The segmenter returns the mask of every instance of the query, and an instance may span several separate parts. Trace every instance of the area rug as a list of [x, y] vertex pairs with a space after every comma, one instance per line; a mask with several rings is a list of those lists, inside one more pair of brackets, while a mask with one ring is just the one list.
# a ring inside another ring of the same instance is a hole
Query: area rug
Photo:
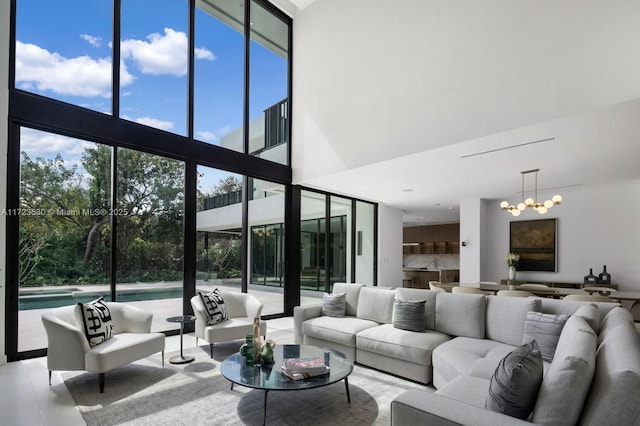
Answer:
[[[162, 368], [160, 355], [150, 357], [106, 373], [105, 392], [100, 395], [97, 374], [87, 373], [64, 373], [63, 377], [66, 385], [87, 425], [173, 425], [259, 425], [263, 423], [263, 410], [264, 392], [236, 385], [230, 390], [230, 382], [221, 376], [219, 369], [222, 360], [237, 347], [233, 346], [221, 352], [216, 345], [216, 359], [210, 359], [207, 347], [189, 349], [184, 352], [195, 357], [195, 361], [185, 365], [175, 365], [168, 363], [168, 359], [176, 353], [165, 354], [166, 365]], [[390, 402], [394, 397], [411, 388], [429, 389], [424, 386], [365, 367], [356, 365], [353, 372], [349, 377], [351, 404], [347, 403], [344, 382], [309, 390], [290, 392], [270, 392], [268, 396], [266, 425], [390, 425]]]

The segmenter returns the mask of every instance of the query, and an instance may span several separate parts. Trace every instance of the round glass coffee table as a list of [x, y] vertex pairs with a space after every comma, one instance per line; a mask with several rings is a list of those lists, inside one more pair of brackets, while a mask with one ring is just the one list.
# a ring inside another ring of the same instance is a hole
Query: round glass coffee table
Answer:
[[[339, 352], [308, 345], [276, 345], [274, 352], [274, 363], [257, 366], [247, 366], [244, 357], [238, 353], [232, 355], [225, 359], [220, 368], [221, 374], [231, 382], [231, 390], [235, 384], [252, 388], [264, 390], [264, 416], [263, 425], [266, 420], [267, 396], [269, 391], [292, 391], [310, 389], [329, 385], [344, 380], [348, 404], [350, 400], [348, 377], [354, 369], [353, 363], [349, 361]], [[285, 376], [280, 370], [284, 359], [293, 358], [305, 358], [307, 357], [323, 357], [330, 368], [329, 374], [294, 381]]]

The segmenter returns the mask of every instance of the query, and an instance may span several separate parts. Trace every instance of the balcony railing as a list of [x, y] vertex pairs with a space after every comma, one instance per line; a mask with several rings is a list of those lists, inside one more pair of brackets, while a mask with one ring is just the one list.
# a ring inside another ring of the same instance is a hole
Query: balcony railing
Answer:
[[227, 206], [243, 202], [242, 201], [242, 189], [237, 191], [233, 191], [228, 193], [220, 194], [210, 197], [204, 199], [204, 210], [208, 210]]

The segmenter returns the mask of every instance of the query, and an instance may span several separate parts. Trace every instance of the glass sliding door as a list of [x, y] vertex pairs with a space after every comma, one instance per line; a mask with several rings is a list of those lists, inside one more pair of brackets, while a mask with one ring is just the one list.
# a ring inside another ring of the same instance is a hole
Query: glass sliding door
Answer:
[[152, 331], [161, 331], [180, 327], [175, 323], [168, 323], [165, 318], [182, 314], [184, 233], [184, 162], [132, 150], [120, 148], [117, 152], [117, 203], [113, 210], [116, 217], [116, 301], [133, 304], [154, 314]]
[[110, 223], [111, 163], [112, 149], [107, 146], [22, 127], [20, 133], [21, 154], [20, 175], [20, 208], [7, 213], [19, 216], [18, 339], [18, 351], [26, 351], [47, 347], [47, 338], [39, 317], [48, 309], [92, 300], [102, 296], [109, 301], [111, 228]]
[[250, 230], [249, 255], [249, 280], [248, 292], [257, 297], [263, 304], [263, 315], [279, 314], [284, 312], [284, 236], [285, 229], [284, 224], [285, 193], [283, 185], [257, 179], [248, 179], [249, 194], [248, 215], [248, 226]]
[[240, 292], [242, 291], [241, 275], [242, 271], [241, 261], [242, 257], [242, 194], [243, 176], [203, 166], [198, 166], [197, 172], [198, 176], [196, 225], [196, 255], [197, 259], [196, 286], [196, 291], [209, 292], [216, 288]]
[[350, 282], [350, 262], [347, 261], [347, 254], [351, 252], [352, 246], [350, 238], [351, 234], [352, 216], [351, 211], [352, 201], [349, 199], [331, 195], [330, 198], [330, 225], [329, 252], [329, 264], [330, 282], [331, 286], [337, 282]]
[[326, 195], [306, 190], [301, 191], [300, 258], [300, 277], [301, 289], [305, 290], [326, 291], [325, 282], [325, 227], [326, 205]]

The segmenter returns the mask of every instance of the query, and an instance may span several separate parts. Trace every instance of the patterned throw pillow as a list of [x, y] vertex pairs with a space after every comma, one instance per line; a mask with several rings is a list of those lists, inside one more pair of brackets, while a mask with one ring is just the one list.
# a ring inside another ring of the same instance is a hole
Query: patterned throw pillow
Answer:
[[82, 321], [85, 335], [91, 348], [107, 340], [113, 336], [113, 325], [110, 311], [103, 297], [98, 299], [87, 303], [78, 303], [78, 308], [80, 312], [80, 317]]
[[205, 308], [208, 318], [208, 324], [213, 325], [229, 319], [228, 313], [224, 303], [224, 300], [219, 290], [217, 288], [208, 293], [199, 292], [200, 297]]

